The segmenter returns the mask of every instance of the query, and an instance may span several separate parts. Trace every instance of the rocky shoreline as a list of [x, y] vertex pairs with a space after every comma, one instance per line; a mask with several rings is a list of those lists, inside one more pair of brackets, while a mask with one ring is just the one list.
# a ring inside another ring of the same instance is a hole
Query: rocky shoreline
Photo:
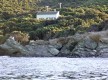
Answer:
[[7, 39], [5, 43], [0, 45], [0, 53], [1, 57], [3, 55], [13, 56], [15, 57], [19, 56], [18, 57], [22, 56], [27, 57], [108, 57], [108, 31], [102, 31], [100, 32], [91, 32], [83, 34], [76, 34], [73, 36], [64, 37], [53, 39], [51, 39], [47, 41], [42, 40], [30, 41], [28, 45], [24, 45], [24, 46], [19, 43], [16, 41], [10, 38]]

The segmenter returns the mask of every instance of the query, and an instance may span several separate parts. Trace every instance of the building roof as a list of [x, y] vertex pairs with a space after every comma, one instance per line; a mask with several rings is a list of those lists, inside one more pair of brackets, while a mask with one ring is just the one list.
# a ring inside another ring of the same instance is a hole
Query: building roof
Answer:
[[50, 11], [46, 12], [37, 12], [37, 15], [51, 15], [56, 14], [60, 11]]

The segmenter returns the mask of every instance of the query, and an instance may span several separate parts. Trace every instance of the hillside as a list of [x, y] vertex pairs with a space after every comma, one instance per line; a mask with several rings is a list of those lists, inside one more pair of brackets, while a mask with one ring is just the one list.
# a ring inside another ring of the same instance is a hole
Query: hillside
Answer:
[[41, 6], [46, 6], [47, 5], [53, 7], [58, 7], [59, 6], [58, 3], [62, 3], [62, 6], [65, 7], [74, 7], [81, 6], [85, 5], [83, 6], [94, 5], [107, 5], [108, 4], [108, 0], [46, 0], [48, 1], [44, 0], [40, 0], [40, 2], [38, 4]]
[[31, 10], [36, 9], [36, 1], [34, 0], [0, 0], [0, 19], [4, 19], [2, 18], [7, 19], [8, 19], [16, 15], [29, 12]]
[[[8, 35], [15, 32], [19, 33], [23, 36], [22, 37], [26, 34], [29, 34], [30, 38], [28, 39], [33, 40], [42, 39], [49, 40], [47, 39], [62, 37], [69, 36], [73, 35], [77, 33], [82, 33], [90, 31], [100, 31], [108, 29], [108, 4], [108, 0], [67, 0], [46, 0], [48, 1], [42, 0], [0, 0], [0, 37], [0, 43], [4, 42], [5, 41], [1, 41], [1, 39], [8, 38], [3, 36]], [[58, 9], [56, 10], [60, 11], [61, 16], [59, 19], [55, 20], [37, 20], [36, 17], [36, 11], [43, 11], [47, 10], [45, 8], [46, 5], [51, 7], [50, 8], [49, 10]], [[62, 2], [62, 7], [60, 10], [58, 3]], [[21, 39], [21, 36], [20, 37]]]

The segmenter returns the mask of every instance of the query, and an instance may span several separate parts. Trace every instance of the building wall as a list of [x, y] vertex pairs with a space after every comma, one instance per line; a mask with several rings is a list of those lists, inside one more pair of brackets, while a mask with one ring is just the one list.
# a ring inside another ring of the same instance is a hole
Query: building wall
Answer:
[[56, 19], [60, 17], [60, 14], [58, 10], [58, 13], [56, 15]]
[[59, 16], [59, 11], [57, 14], [51, 15], [52, 14], [46, 15], [37, 15], [37, 19], [49, 19], [47, 20], [53, 19], [57, 19]]

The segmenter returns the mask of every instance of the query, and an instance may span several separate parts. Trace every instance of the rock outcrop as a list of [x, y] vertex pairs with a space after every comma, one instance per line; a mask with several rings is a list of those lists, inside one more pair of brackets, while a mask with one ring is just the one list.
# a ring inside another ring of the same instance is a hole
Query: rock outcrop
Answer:
[[7, 39], [5, 43], [1, 45], [0, 46], [0, 55], [4, 55], [15, 56], [27, 56], [28, 50], [27, 52], [26, 48], [16, 41], [14, 39], [10, 38], [8, 39]]
[[72, 52], [69, 53], [71, 54], [70, 57], [74, 57], [75, 55], [79, 57], [108, 57], [108, 31], [103, 31], [101, 32], [92, 32], [88, 34], [90, 35], [88, 35], [84, 38], [78, 42], [78, 43], [75, 47]]
[[98, 43], [97, 43], [88, 37], [87, 38], [82, 41], [81, 41], [76, 45], [74, 49], [71, 53], [71, 57], [72, 55], [74, 58], [75, 55], [79, 57], [93, 57], [94, 56], [95, 58], [96, 54], [97, 51], [96, 50], [98, 46]]
[[48, 41], [38, 40], [39, 41], [32, 42], [28, 45], [25, 46], [29, 53], [28, 54], [29, 56], [36, 57], [51, 57], [55, 56], [59, 53], [59, 49], [58, 51], [54, 46], [50, 45]]
[[36, 57], [52, 57], [58, 54], [59, 52], [57, 49], [52, 46], [46, 41], [39, 41], [30, 43], [29, 45], [23, 46], [19, 43], [11, 38], [7, 39], [5, 43], [1, 45], [0, 46], [0, 55], [4, 55], [15, 56], [21, 56]]
[[73, 36], [64, 37], [48, 40], [50, 41], [38, 40], [34, 41], [30, 41], [29, 44], [24, 46], [19, 43], [13, 39], [11, 38], [7, 39], [5, 43], [0, 45], [0, 55], [18, 56], [22, 56], [35, 57], [56, 57], [54, 56], [61, 57], [108, 57], [108, 31], [104, 31], [100, 32], [93, 32], [82, 34], [77, 34]]

